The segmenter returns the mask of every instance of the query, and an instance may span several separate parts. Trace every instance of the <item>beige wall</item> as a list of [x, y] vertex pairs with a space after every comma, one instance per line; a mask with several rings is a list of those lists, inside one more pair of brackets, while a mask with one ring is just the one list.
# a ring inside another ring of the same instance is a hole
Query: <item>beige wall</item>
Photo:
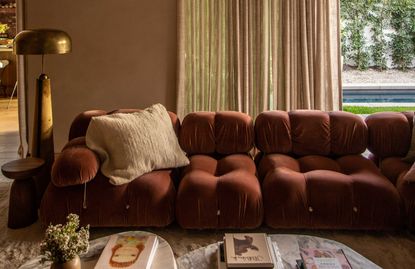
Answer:
[[[59, 151], [66, 141], [70, 123], [79, 112], [90, 109], [143, 108], [154, 103], [162, 103], [170, 110], [175, 111], [176, 81], [176, 0], [92, 0], [84, 1], [62, 0], [57, 1], [43, 0], [25, 0], [25, 20], [26, 28], [57, 28], [68, 32], [72, 38], [73, 50], [71, 54], [46, 56], [46, 72], [52, 79], [52, 88], [55, 146], [55, 151]], [[30, 106], [28, 119], [32, 122], [35, 79], [40, 74], [40, 56], [29, 56], [27, 77]]]

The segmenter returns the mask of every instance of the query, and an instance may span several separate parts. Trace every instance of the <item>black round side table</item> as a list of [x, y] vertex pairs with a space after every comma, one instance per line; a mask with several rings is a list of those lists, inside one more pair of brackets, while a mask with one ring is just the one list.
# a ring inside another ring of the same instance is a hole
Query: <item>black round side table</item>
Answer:
[[44, 164], [44, 160], [37, 158], [26, 158], [24, 159], [14, 160], [3, 165], [1, 168], [2, 173], [7, 177], [14, 180], [11, 187], [9, 202], [8, 227], [13, 229], [27, 227], [36, 221], [38, 217], [37, 211], [36, 192], [35, 184], [33, 178], [41, 169]]

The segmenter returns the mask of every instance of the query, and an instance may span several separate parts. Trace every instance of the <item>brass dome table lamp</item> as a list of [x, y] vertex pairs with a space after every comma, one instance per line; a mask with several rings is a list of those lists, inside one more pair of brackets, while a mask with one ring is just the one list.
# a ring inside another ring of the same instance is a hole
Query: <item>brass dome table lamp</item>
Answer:
[[65, 32], [60, 30], [50, 29], [35, 29], [33, 30], [24, 30], [17, 34], [13, 43], [13, 49], [15, 54], [20, 55], [42, 55], [42, 63], [41, 72], [36, 85], [34, 121], [32, 139], [31, 156], [40, 158], [45, 161], [44, 172], [41, 179], [37, 180], [37, 195], [39, 200], [50, 179], [50, 173], [54, 158], [53, 125], [51, 91], [51, 83], [49, 78], [44, 72], [44, 55], [49, 54], [63, 54], [71, 52], [71, 37]]

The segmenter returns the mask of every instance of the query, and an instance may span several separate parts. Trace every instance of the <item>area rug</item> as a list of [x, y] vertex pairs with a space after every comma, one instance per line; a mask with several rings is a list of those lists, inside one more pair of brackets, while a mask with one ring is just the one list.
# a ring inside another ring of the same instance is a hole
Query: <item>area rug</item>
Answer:
[[[393, 233], [354, 231], [288, 230], [278, 230], [265, 227], [261, 227], [254, 230], [249, 230], [249, 232], [263, 232], [271, 234], [285, 234], [289, 233], [313, 235], [338, 241], [350, 247], [383, 268], [415, 268], [415, 234], [404, 230]], [[39, 243], [42, 239], [45, 227], [41, 225], [39, 221], [28, 227], [14, 230], [7, 228], [8, 200], [9, 192], [11, 181], [0, 181], [0, 268], [6, 268], [8, 269], [17, 268], [27, 261], [39, 255]], [[201, 248], [221, 240], [225, 232], [241, 232], [241, 230], [185, 230], [180, 228], [174, 223], [166, 228], [99, 228], [91, 229], [91, 239], [129, 230], [143, 230], [152, 232], [164, 238], [171, 246], [178, 262], [179, 268], [187, 268], [183, 260], [182, 256], [186, 255], [185, 258], [194, 255], [197, 259], [206, 249]]]

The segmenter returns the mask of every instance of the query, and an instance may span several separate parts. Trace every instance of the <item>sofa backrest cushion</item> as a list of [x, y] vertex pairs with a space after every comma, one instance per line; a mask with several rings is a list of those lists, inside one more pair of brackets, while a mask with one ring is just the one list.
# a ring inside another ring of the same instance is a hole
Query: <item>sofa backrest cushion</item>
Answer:
[[261, 113], [257, 118], [255, 124], [255, 128], [256, 146], [264, 153], [271, 153], [294, 154], [299, 156], [314, 155], [321, 155], [326, 156], [333, 155], [340, 156], [350, 154], [360, 154], [366, 149], [368, 136], [366, 124], [361, 117], [347, 112], [325, 112], [314, 110], [298, 110], [290, 112], [276, 111], [270, 111]]
[[320, 111], [306, 111], [301, 110], [289, 112], [289, 116], [291, 125], [291, 129], [293, 149], [292, 152], [297, 155], [303, 156], [312, 154], [321, 155], [328, 155], [330, 152], [330, 123], [328, 114]]
[[368, 130], [366, 125], [363, 119], [359, 116], [351, 113], [339, 111], [329, 112], [330, 120], [331, 153], [335, 155], [341, 156], [351, 154], [359, 154], [365, 151], [367, 147], [368, 143]]
[[180, 132], [179, 140], [182, 148], [188, 155], [201, 154], [212, 154], [216, 153], [224, 155], [238, 153], [245, 153], [249, 151], [253, 148], [254, 138], [253, 119], [248, 115], [240, 112], [230, 111], [224, 111], [222, 112], [197, 112], [189, 113], [183, 120]]
[[260, 113], [257, 117], [255, 121], [255, 133], [256, 145], [262, 152], [269, 153], [288, 153], [292, 152], [291, 130], [290, 119], [288, 113], [284, 111], [279, 111], [276, 110], [272, 111], [267, 111]]
[[[90, 110], [83, 112], [76, 116], [71, 125], [69, 133], [69, 141], [77, 137], [81, 137], [85, 136], [90, 122], [92, 117], [100, 116], [109, 114], [120, 113], [132, 113], [137, 112], [143, 110], [137, 109], [120, 109], [107, 112], [103, 110]], [[178, 136], [180, 128], [180, 122], [176, 114], [172, 112], [168, 112], [173, 125], [174, 130], [177, 136]]]
[[410, 145], [413, 121], [413, 112], [399, 113], [401, 112], [380, 112], [369, 115], [365, 120], [369, 131], [369, 140], [368, 149], [379, 158], [383, 158], [397, 156], [401, 157], [405, 156], [408, 151]]

